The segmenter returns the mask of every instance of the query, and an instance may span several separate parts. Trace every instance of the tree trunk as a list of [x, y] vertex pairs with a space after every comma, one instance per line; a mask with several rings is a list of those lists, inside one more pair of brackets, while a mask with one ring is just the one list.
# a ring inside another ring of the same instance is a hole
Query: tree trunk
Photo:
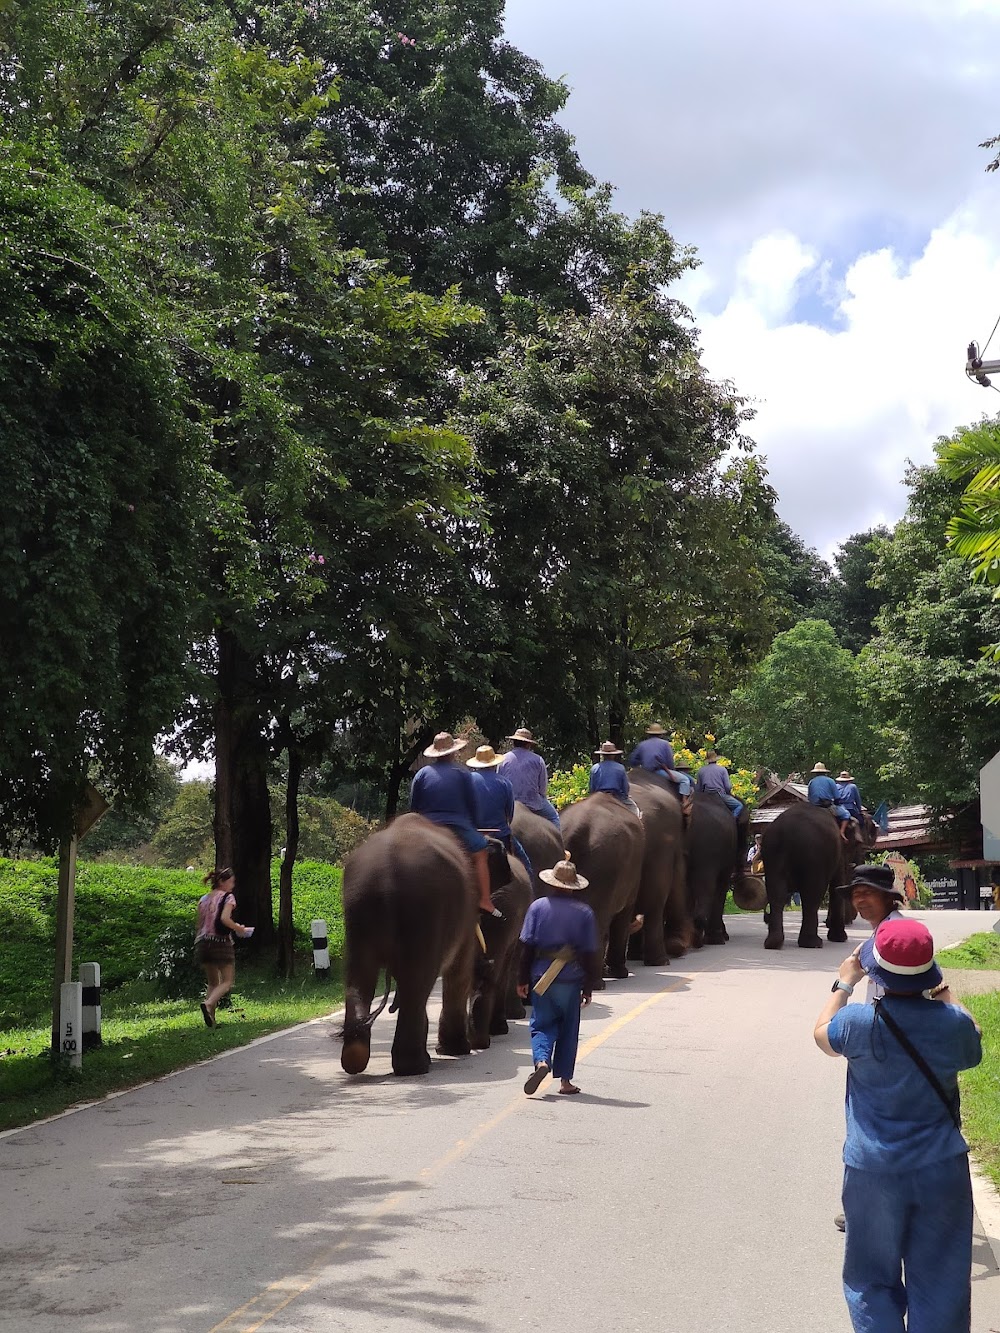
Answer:
[[278, 939], [278, 971], [284, 978], [291, 978], [294, 971], [293, 924], [293, 873], [299, 840], [299, 823], [298, 798], [303, 766], [301, 753], [294, 743], [289, 743], [285, 812], [286, 822], [286, 837], [284, 853], [280, 869], [279, 892]]
[[256, 927], [251, 947], [256, 951], [270, 948], [275, 942], [270, 871], [272, 828], [267, 776], [271, 751], [260, 718], [255, 665], [231, 630], [217, 631], [219, 700], [216, 709], [216, 761], [217, 767], [215, 824], [217, 865], [231, 865], [236, 875], [236, 895], [240, 922]]

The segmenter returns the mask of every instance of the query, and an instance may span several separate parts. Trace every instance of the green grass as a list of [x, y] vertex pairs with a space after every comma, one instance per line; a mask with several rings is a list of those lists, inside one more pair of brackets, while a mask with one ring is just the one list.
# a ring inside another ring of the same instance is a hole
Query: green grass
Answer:
[[[270, 963], [256, 961], [238, 945], [236, 986], [231, 1009], [220, 1011], [219, 1028], [207, 1030], [200, 1015], [201, 973], [192, 960], [195, 905], [203, 889], [200, 878], [186, 872], [100, 864], [79, 865], [77, 878], [74, 961], [98, 961], [102, 974], [102, 1048], [84, 1055], [82, 1072], [53, 1066], [49, 1057], [57, 871], [55, 861], [12, 862], [0, 859], [0, 1129], [22, 1124], [188, 1065], [267, 1033], [337, 1009], [343, 996], [337, 961], [344, 951], [340, 869], [321, 862], [297, 864], [294, 882], [296, 976], [290, 983], [277, 979]], [[313, 976], [309, 932], [312, 918], [326, 919], [334, 966], [331, 978], [320, 982]], [[277, 916], [277, 862], [271, 870]]]
[[960, 945], [940, 951], [936, 955], [937, 960], [942, 967], [974, 970], [1000, 970], [1000, 936], [991, 931], [974, 935]]
[[963, 1127], [977, 1162], [1000, 1190], [1000, 992], [970, 996], [963, 1001], [982, 1028], [983, 1059], [979, 1066], [961, 1074]]

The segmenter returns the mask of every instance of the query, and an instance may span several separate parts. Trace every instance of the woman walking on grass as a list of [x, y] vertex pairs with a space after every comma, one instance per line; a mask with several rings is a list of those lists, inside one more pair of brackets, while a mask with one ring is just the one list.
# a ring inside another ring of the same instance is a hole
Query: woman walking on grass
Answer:
[[233, 870], [227, 867], [208, 872], [204, 881], [210, 887], [198, 902], [198, 917], [195, 941], [195, 958], [204, 971], [206, 979], [206, 996], [200, 1007], [206, 1025], [213, 1029], [216, 1025], [215, 1015], [218, 1004], [232, 989], [235, 977], [235, 953], [233, 932], [247, 940], [253, 933], [253, 928], [240, 925], [232, 916], [237, 904], [234, 896], [235, 878]]

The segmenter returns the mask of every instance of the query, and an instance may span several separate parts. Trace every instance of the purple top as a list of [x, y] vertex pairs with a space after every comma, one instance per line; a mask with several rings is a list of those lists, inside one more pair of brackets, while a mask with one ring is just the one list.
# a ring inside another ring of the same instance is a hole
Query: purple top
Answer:
[[235, 897], [231, 891], [222, 889], [214, 889], [203, 895], [198, 902], [198, 914], [195, 941], [207, 938], [218, 939], [233, 942], [233, 933], [221, 923], [221, 916], [227, 900], [232, 899], [232, 908], [235, 909], [236, 903]]
[[[536, 954], [531, 963], [530, 978], [533, 985], [550, 966], [552, 960], [536, 955], [556, 951], [565, 945], [571, 946], [579, 954], [597, 954], [597, 923], [592, 909], [577, 898], [561, 893], [553, 893], [532, 902], [525, 916], [520, 935], [521, 943], [532, 947]], [[575, 960], [564, 966], [558, 977], [559, 982], [585, 983], [588, 979], [585, 967]]]
[[624, 801], [629, 800], [629, 780], [624, 766], [616, 760], [603, 760], [592, 766], [589, 781], [589, 793], [609, 793]]
[[418, 770], [411, 783], [410, 798], [410, 809], [439, 824], [477, 827], [477, 818], [475, 786], [470, 770], [451, 761], [445, 762], [435, 761]]
[[537, 810], [547, 801], [548, 779], [546, 766], [540, 755], [529, 749], [519, 747], [513, 749], [503, 756], [497, 770], [500, 776], [510, 782], [515, 800], [519, 801], [530, 809]]
[[505, 839], [511, 835], [510, 822], [514, 812], [514, 796], [510, 782], [496, 774], [495, 770], [472, 771], [472, 776], [476, 795], [477, 827], [482, 830], [496, 830], [501, 839]]
[[699, 771], [696, 778], [696, 790], [700, 792], [707, 792], [711, 791], [726, 795], [731, 795], [731, 784], [728, 772], [723, 766], [713, 761], [703, 766]]
[[629, 758], [629, 766], [640, 767], [654, 773], [659, 769], [674, 770], [675, 757], [672, 746], [664, 737], [647, 737], [636, 746]]

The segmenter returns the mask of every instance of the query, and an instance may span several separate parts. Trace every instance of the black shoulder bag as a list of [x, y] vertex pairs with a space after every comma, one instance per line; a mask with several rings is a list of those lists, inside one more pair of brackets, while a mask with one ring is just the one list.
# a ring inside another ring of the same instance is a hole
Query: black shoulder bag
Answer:
[[945, 1106], [956, 1129], [961, 1133], [961, 1120], [958, 1095], [953, 1098], [948, 1095], [931, 1068], [909, 1040], [905, 1033], [883, 1005], [883, 996], [874, 1002], [876, 1017], [881, 1017], [897, 1040], [919, 1069]]

